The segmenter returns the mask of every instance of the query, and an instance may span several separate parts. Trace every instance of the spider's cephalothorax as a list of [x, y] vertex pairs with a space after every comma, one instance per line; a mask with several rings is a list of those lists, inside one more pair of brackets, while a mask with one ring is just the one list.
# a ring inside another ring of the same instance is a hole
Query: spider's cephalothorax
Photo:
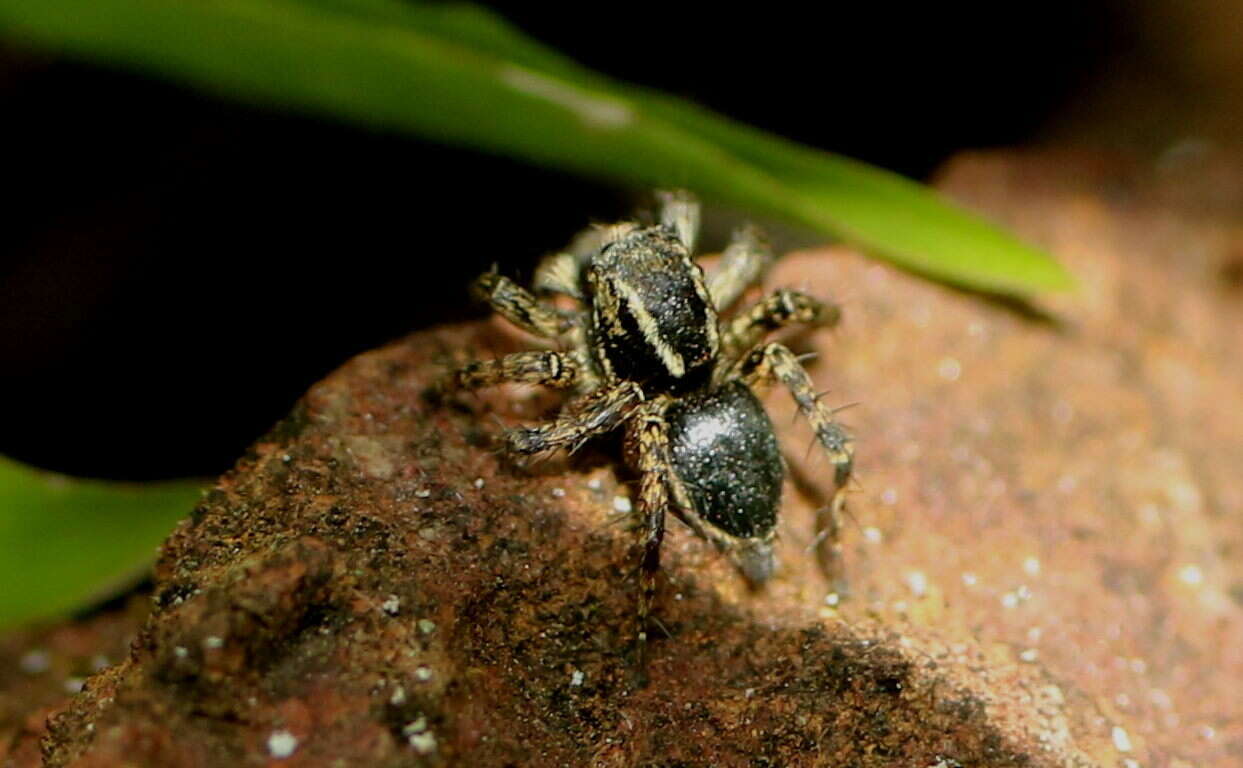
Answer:
[[539, 426], [509, 430], [506, 441], [511, 452], [527, 454], [562, 448], [572, 450], [591, 437], [625, 426], [627, 462], [639, 473], [638, 513], [642, 539], [637, 642], [638, 668], [644, 670], [647, 619], [654, 592], [667, 510], [728, 553], [751, 583], [762, 584], [773, 574], [772, 554], [784, 467], [771, 422], [752, 390], [776, 380], [786, 386], [832, 461], [834, 498], [820, 517], [817, 541], [822, 567], [837, 575], [837, 533], [852, 463], [852, 440], [815, 393], [808, 375], [785, 345], [761, 342], [766, 334], [789, 324], [834, 324], [839, 309], [797, 292], [781, 290], [723, 322], [717, 316], [760, 279], [773, 257], [752, 228], [738, 232], [708, 279], [692, 257], [699, 207], [684, 193], [662, 195], [661, 222], [649, 227], [626, 223], [586, 231], [567, 251], [547, 258], [536, 273], [536, 289], [576, 297], [583, 309], [570, 312], [539, 301], [533, 294], [493, 272], [480, 277], [475, 288], [499, 313], [524, 330], [567, 346], [567, 351], [533, 351], [472, 363], [456, 371], [445, 383], [450, 388], [474, 388], [508, 382], [527, 382], [571, 390], [574, 394], [556, 418]]
[[665, 225], [632, 230], [603, 245], [583, 269], [584, 286], [590, 308], [589, 339], [596, 362], [606, 378], [639, 382], [652, 391], [678, 392], [702, 386], [710, 376], [719, 351], [717, 316], [704, 282], [702, 269], [692, 260], [690, 252], [673, 227]]

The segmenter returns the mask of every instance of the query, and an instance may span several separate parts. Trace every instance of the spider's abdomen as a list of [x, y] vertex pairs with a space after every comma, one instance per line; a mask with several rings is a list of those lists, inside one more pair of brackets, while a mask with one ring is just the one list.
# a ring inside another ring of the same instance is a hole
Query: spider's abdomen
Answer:
[[601, 368], [617, 379], [653, 384], [656, 390], [683, 391], [703, 385], [719, 352], [717, 316], [704, 283], [702, 271], [670, 227], [653, 227], [636, 231], [612, 243], [594, 257], [585, 274], [592, 310], [592, 329]]
[[701, 522], [739, 539], [770, 539], [776, 524], [784, 467], [771, 421], [755, 396], [743, 382], [733, 381], [715, 390], [689, 394], [673, 402], [665, 413], [669, 434], [672, 463], [677, 477]]

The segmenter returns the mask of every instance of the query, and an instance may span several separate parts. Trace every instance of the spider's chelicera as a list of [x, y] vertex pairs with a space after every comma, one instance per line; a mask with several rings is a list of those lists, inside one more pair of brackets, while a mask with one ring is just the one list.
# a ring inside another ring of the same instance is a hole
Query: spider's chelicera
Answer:
[[455, 372], [446, 383], [453, 388], [476, 388], [510, 382], [535, 383], [574, 393], [555, 420], [507, 432], [507, 447], [518, 455], [577, 448], [588, 439], [624, 426], [626, 459], [639, 475], [637, 512], [642, 539], [637, 644], [638, 669], [644, 670], [647, 621], [655, 590], [666, 512], [670, 510], [696, 532], [729, 554], [752, 584], [763, 584], [773, 573], [773, 549], [784, 467], [772, 424], [753, 391], [775, 380], [786, 386], [832, 462], [833, 501], [819, 515], [817, 541], [822, 567], [836, 570], [837, 534], [852, 463], [852, 440], [819, 398], [798, 359], [781, 343], [762, 343], [767, 334], [790, 324], [832, 325], [840, 318], [838, 308], [792, 290], [780, 290], [725, 321], [717, 317], [764, 275], [773, 255], [751, 227], [737, 232], [709, 277], [692, 257], [698, 226], [698, 205], [684, 193], [664, 193], [658, 225], [646, 226], [628, 222], [586, 231], [567, 251], [549, 257], [537, 268], [535, 290], [575, 297], [583, 309], [563, 311], [496, 273], [485, 274], [475, 284], [476, 291], [500, 314], [525, 331], [560, 343], [565, 351], [527, 351], [469, 364]]

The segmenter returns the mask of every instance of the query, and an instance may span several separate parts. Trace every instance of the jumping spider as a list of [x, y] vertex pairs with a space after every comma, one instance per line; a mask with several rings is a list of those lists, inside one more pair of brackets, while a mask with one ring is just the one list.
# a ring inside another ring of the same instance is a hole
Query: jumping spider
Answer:
[[535, 289], [575, 297], [583, 309], [571, 312], [540, 301], [530, 292], [494, 272], [480, 276], [473, 289], [503, 317], [529, 333], [562, 343], [567, 351], [527, 351], [465, 365], [444, 382], [450, 388], [468, 389], [520, 381], [568, 390], [574, 394], [554, 420], [534, 427], [508, 430], [505, 441], [510, 452], [527, 455], [555, 449], [575, 450], [588, 439], [625, 426], [625, 459], [640, 476], [637, 509], [642, 539], [636, 656], [640, 675], [645, 668], [648, 614], [653, 600], [667, 509], [730, 556], [751, 584], [762, 584], [773, 574], [773, 540], [785, 466], [770, 421], [752, 389], [776, 380], [786, 386], [834, 467], [832, 502], [819, 514], [817, 542], [822, 567], [835, 571], [836, 537], [852, 463], [852, 440], [815, 393], [809, 376], [789, 348], [777, 343], [761, 343], [767, 333], [791, 324], [833, 325], [840, 310], [796, 291], [780, 290], [728, 320], [717, 319], [764, 273], [773, 256], [753, 229], [738, 231], [709, 278], [692, 257], [698, 227], [699, 207], [686, 193], [663, 193], [659, 224], [650, 227], [628, 222], [586, 231], [567, 252], [547, 257], [536, 272]]

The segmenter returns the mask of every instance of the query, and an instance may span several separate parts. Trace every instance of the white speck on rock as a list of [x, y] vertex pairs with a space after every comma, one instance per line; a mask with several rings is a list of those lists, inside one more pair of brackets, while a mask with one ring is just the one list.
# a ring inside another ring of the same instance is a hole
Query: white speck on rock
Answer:
[[615, 496], [612, 505], [614, 510], [618, 513], [630, 513], [632, 510], [632, 504], [630, 498], [623, 496]]
[[381, 605], [383, 612], [391, 616], [394, 616], [398, 614], [400, 610], [400, 598], [394, 594], [390, 594]]
[[206, 649], [218, 649], [223, 647], [224, 642], [222, 638], [218, 636], [209, 636], [204, 639], [203, 644]]
[[425, 635], [430, 634], [437, 628], [434, 622], [428, 619], [418, 619], [417, 625], [420, 631]]
[[477, 477], [473, 482], [474, 487], [477, 489], [483, 489], [485, 482], [482, 477]]
[[1162, 689], [1152, 689], [1149, 693], [1149, 701], [1156, 707], [1165, 710], [1169, 710], [1173, 708], [1173, 699], [1167, 692]]
[[435, 736], [427, 730], [427, 718], [421, 714], [414, 720], [402, 727], [402, 733], [406, 738], [411, 747], [421, 754], [428, 754], [435, 750], [437, 745]]
[[180, 659], [184, 659], [188, 657], [188, 649], [183, 646], [175, 646], [174, 649], [174, 654], [176, 658]]
[[1179, 579], [1185, 584], [1192, 586], [1199, 586], [1203, 581], [1203, 571], [1197, 564], [1188, 564], [1181, 567], [1178, 572]]
[[36, 649], [28, 652], [22, 656], [19, 662], [19, 666], [24, 673], [32, 675], [41, 673], [47, 670], [50, 665], [50, 659], [47, 653], [42, 650]]
[[937, 368], [938, 375], [943, 379], [950, 382], [955, 382], [960, 378], [962, 371], [962, 365], [956, 358], [950, 357], [944, 357], [939, 362]]
[[406, 700], [406, 692], [403, 686], [399, 685], [398, 684], [392, 693], [389, 699], [390, 704], [397, 706], [403, 704]]
[[436, 750], [437, 744], [434, 734], [430, 732], [422, 732], [409, 735], [408, 742], [415, 751], [421, 754], [429, 754]]
[[1030, 576], [1036, 576], [1040, 573], [1041, 567], [1041, 562], [1036, 556], [1028, 556], [1023, 562], [1023, 570]]
[[555, 498], [564, 498], [566, 494], [565, 488], [556, 487], [551, 489], [550, 494]]
[[1111, 734], [1111, 738], [1116, 749], [1121, 752], [1130, 752], [1133, 748], [1132, 743], [1126, 730], [1120, 726], [1113, 726]]
[[1063, 494], [1069, 494], [1074, 492], [1078, 486], [1078, 481], [1076, 477], [1069, 474], [1064, 474], [1056, 482], [1056, 487], [1057, 491]]
[[433, 676], [433, 672], [431, 668], [427, 666], [420, 666], [416, 668], [414, 675], [416, 679], [421, 682], [426, 682], [431, 680]]
[[1027, 663], [1034, 663], [1038, 658], [1038, 649], [1033, 648], [1023, 650], [1019, 655], [1020, 660]]
[[927, 576], [921, 571], [913, 571], [908, 573], [906, 578], [907, 586], [915, 597], [919, 598], [926, 595], [928, 588]]
[[298, 740], [289, 730], [278, 730], [269, 735], [267, 742], [268, 751], [273, 758], [280, 759], [284, 759], [290, 757], [298, 747]]
[[575, 669], [572, 671], [570, 685], [576, 687], [582, 685], [585, 675], [581, 670]]
[[974, 572], [966, 571], [961, 574], [961, 579], [964, 585], [969, 587], [978, 584], [978, 577]]
[[880, 529], [875, 527], [870, 526], [863, 529], [863, 534], [865, 539], [871, 543], [880, 543], [883, 539], [883, 535]]
[[1167, 491], [1167, 495], [1173, 505], [1182, 511], [1188, 514], [1198, 513], [1203, 506], [1203, 499], [1201, 491], [1195, 484], [1184, 480], [1172, 482]]
[[431, 494], [431, 490], [426, 488], [422, 488], [415, 491], [414, 495], [418, 498], [423, 499], [429, 498]]

